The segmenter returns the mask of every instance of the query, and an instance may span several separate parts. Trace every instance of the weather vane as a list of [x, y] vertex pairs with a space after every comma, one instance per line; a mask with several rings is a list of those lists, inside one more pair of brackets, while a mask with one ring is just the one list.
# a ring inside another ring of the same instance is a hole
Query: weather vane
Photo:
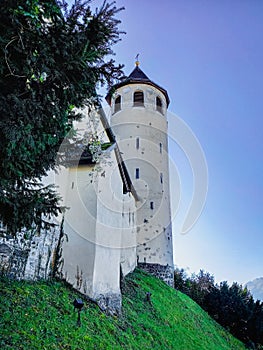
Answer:
[[139, 62], [138, 58], [139, 56], [139, 52], [135, 57], [136, 63], [135, 61], [136, 66], [139, 66]]

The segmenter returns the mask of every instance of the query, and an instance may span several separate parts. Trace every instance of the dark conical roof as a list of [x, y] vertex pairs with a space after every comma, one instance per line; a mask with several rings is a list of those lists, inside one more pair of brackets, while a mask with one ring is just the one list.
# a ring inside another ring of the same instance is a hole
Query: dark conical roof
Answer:
[[131, 84], [141, 83], [153, 86], [163, 93], [166, 99], [167, 105], [168, 106], [170, 101], [168, 95], [167, 91], [149, 79], [145, 73], [140, 69], [138, 65], [137, 65], [127, 78], [116, 84], [110, 89], [106, 97], [107, 102], [111, 105], [111, 98], [114, 91], [119, 88], [126, 85]]
[[137, 79], [150, 82], [150, 80], [146, 75], [139, 67], [140, 66], [136, 66], [129, 76], [127, 80], [132, 79]]

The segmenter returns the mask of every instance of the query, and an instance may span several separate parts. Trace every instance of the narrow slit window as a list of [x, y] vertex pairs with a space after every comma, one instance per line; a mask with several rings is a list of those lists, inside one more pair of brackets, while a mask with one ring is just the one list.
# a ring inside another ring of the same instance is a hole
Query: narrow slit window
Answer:
[[124, 183], [123, 186], [123, 194], [127, 194], [128, 193], [127, 188], [127, 187]]
[[163, 184], [163, 173], [160, 173], [160, 183]]
[[139, 179], [140, 175], [140, 173], [139, 168], [136, 168], [135, 177], [137, 179]]
[[157, 111], [161, 113], [162, 115], [163, 113], [163, 109], [162, 102], [161, 98], [157, 96], [156, 99], [156, 107]]
[[120, 95], [116, 97], [115, 102], [114, 109], [114, 113], [115, 113], [121, 110], [121, 97]]
[[144, 106], [144, 95], [142, 91], [138, 91], [134, 92], [133, 100], [134, 104], [134, 106]]
[[137, 137], [136, 140], [136, 149], [139, 149], [140, 143], [139, 137]]
[[150, 209], [153, 210], [154, 208], [154, 202], [152, 200], [150, 203]]
[[163, 147], [163, 146], [161, 142], [159, 145], [160, 152], [162, 155]]

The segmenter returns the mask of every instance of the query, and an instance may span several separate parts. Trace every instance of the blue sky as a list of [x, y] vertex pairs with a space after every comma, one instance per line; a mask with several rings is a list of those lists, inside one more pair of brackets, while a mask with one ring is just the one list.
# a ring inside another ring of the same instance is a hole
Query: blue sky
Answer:
[[[134, 67], [135, 54], [140, 53], [141, 69], [155, 82], [167, 90], [171, 101], [169, 110], [184, 120], [197, 137], [205, 153], [209, 174], [209, 185], [206, 203], [202, 214], [192, 230], [185, 235], [180, 235], [180, 226], [191, 198], [193, 188], [191, 168], [183, 152], [172, 143], [170, 150], [172, 160], [176, 163], [182, 184], [182, 199], [179, 211], [174, 220], [174, 261], [180, 267], [189, 268], [190, 273], [203, 269], [215, 275], [217, 281], [225, 280], [243, 283], [263, 275], [263, 152], [263, 0], [164, 0], [160, 1], [132, 0], [116, 0], [117, 7], [126, 7], [118, 16], [122, 21], [120, 28], [128, 32], [114, 48], [116, 61], [125, 64], [125, 72], [128, 76]], [[171, 188], [172, 195], [175, 196], [175, 189]]]
[[115, 46], [116, 60], [125, 64], [125, 71], [128, 75], [134, 67], [134, 56], [140, 52], [141, 69], [155, 82], [167, 89], [171, 100], [169, 110], [184, 120], [196, 135], [205, 153], [209, 174], [209, 185], [207, 199], [203, 212], [193, 229], [185, 235], [180, 234], [181, 219], [191, 198], [192, 182], [191, 170], [186, 159], [175, 147], [171, 146], [172, 158], [176, 163], [182, 183], [182, 201], [178, 216], [174, 221], [174, 263], [181, 267], [189, 268], [191, 272], [204, 269], [214, 274], [217, 281], [225, 280], [244, 283], [263, 274], [263, 89], [263, 2], [259, 0], [186, 0], [165, 0], [161, 1], [131, 0], [117, 0], [117, 6], [125, 6], [125, 10], [118, 16], [122, 21], [121, 28], [127, 32], [120, 43]]

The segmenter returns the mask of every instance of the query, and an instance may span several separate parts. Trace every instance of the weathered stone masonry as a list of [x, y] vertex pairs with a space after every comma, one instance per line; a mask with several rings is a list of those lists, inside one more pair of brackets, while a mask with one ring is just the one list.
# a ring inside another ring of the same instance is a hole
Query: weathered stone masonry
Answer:
[[167, 284], [172, 287], [174, 287], [174, 270], [171, 266], [167, 265], [164, 266], [159, 264], [145, 263], [138, 263], [138, 268], [139, 268], [152, 275], [162, 280]]
[[59, 236], [59, 227], [56, 227], [48, 231], [43, 230], [38, 234], [34, 235], [33, 239], [27, 239], [25, 236], [25, 232], [18, 233], [16, 238], [8, 237], [8, 235], [4, 235], [0, 239], [0, 267], [3, 274], [11, 278], [28, 280], [47, 279], [49, 278], [52, 272], [53, 268], [54, 255], [56, 250]]

